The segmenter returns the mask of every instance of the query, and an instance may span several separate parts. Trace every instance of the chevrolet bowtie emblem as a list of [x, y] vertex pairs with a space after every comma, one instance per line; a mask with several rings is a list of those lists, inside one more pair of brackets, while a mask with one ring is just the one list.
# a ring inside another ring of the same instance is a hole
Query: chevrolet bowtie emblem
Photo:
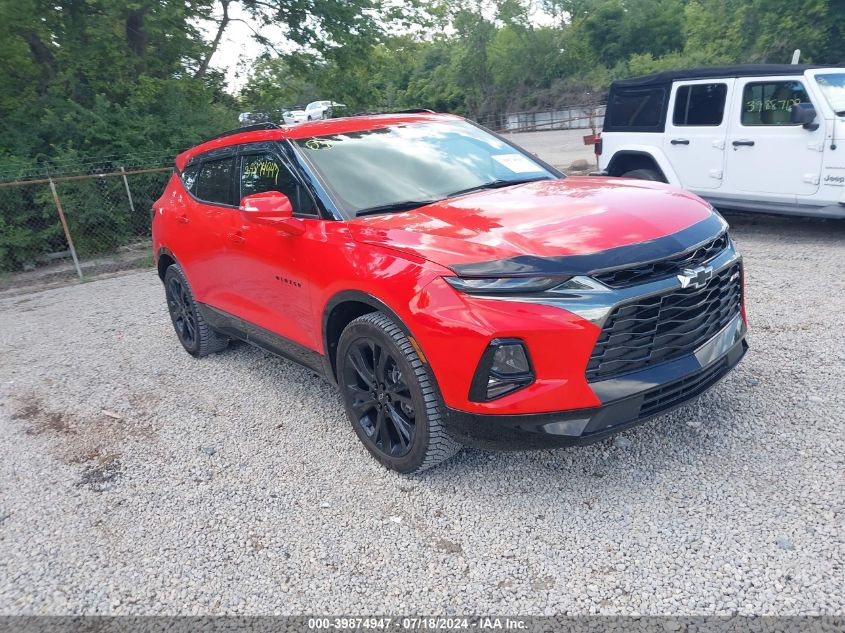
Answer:
[[683, 269], [681, 273], [677, 277], [681, 284], [681, 288], [702, 288], [713, 278], [713, 268], [702, 266], [694, 269]]

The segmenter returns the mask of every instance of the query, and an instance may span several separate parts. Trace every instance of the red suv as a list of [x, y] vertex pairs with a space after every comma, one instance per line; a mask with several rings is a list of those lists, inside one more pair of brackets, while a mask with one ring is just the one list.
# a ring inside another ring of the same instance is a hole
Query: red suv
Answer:
[[198, 357], [223, 350], [230, 339], [244, 340], [304, 365], [337, 384], [355, 433], [379, 462], [402, 473], [423, 470], [453, 455], [462, 443], [487, 446], [548, 447], [591, 442], [665, 412], [706, 391], [737, 364], [746, 351], [742, 263], [722, 218], [699, 197], [660, 183], [587, 177], [571, 178], [491, 132], [458, 117], [421, 111], [329, 120], [286, 127], [264, 124], [223, 134], [177, 156], [174, 174], [154, 209], [153, 247], [173, 324], [184, 349]]

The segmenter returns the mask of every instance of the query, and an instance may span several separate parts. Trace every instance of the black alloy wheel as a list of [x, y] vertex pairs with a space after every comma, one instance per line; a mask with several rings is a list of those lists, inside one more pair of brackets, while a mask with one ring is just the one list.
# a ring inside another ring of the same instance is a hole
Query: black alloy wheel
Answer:
[[352, 427], [368, 451], [384, 466], [403, 473], [419, 472], [441, 463], [459, 451], [461, 445], [448, 434], [443, 423], [444, 410], [437, 386], [427, 364], [411, 341], [408, 334], [392, 319], [382, 312], [372, 312], [359, 317], [346, 326], [340, 337], [336, 359], [338, 382]]
[[344, 364], [343, 386], [351, 398], [351, 406], [358, 424], [374, 447], [385, 455], [394, 458], [406, 455], [409, 451], [415, 436], [416, 424], [415, 410], [411, 394], [397, 361], [388, 349], [379, 342], [371, 339], [357, 339], [347, 350], [347, 360]]
[[168, 307], [175, 330], [180, 341], [187, 348], [196, 348], [197, 336], [197, 330], [196, 315], [192, 305], [192, 301], [180, 276], [172, 275], [168, 281], [166, 287], [166, 294]]

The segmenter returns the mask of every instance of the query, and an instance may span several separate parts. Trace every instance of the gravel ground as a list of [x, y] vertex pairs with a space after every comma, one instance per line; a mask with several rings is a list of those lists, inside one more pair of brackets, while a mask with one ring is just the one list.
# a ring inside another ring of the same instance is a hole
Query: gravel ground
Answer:
[[751, 351], [735, 372], [709, 394], [687, 408], [589, 448], [500, 454], [468, 449], [443, 467], [412, 479], [379, 468], [357, 441], [334, 391], [306, 370], [243, 345], [199, 361], [182, 352], [167, 318], [161, 285], [152, 271], [0, 300], [0, 614], [423, 613], [806, 614], [842, 614], [845, 609], [843, 558], [845, 422], [845, 333], [841, 322], [845, 293], [845, 224], [737, 216], [730, 218], [747, 261]]

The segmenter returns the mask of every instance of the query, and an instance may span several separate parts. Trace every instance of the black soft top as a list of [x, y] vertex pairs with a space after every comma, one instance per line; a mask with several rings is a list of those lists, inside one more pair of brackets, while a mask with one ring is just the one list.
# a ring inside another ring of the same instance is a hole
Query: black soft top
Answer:
[[625, 88], [646, 87], [670, 83], [674, 81], [713, 78], [731, 78], [751, 76], [759, 77], [780, 75], [789, 76], [795, 76], [802, 75], [807, 69], [832, 68], [831, 66], [787, 64], [747, 64], [743, 65], [716, 66], [667, 71], [650, 75], [614, 81], [610, 88]]

